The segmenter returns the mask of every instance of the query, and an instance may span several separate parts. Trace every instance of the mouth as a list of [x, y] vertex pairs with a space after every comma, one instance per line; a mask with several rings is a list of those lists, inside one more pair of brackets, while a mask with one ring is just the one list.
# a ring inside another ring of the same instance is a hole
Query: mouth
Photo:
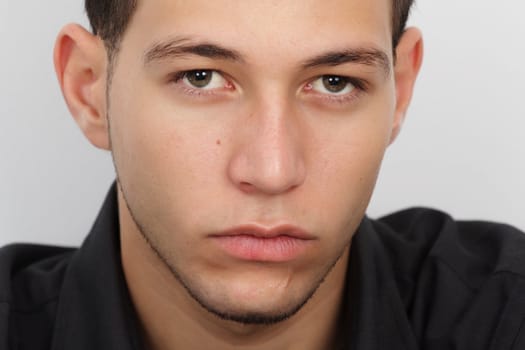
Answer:
[[299, 227], [288, 225], [282, 225], [271, 228], [267, 228], [255, 225], [245, 225], [237, 227], [218, 233], [209, 236], [218, 246], [222, 250], [227, 254], [234, 258], [247, 261], [268, 262], [284, 262], [296, 259], [307, 251], [313, 244], [317, 240], [314, 236]]

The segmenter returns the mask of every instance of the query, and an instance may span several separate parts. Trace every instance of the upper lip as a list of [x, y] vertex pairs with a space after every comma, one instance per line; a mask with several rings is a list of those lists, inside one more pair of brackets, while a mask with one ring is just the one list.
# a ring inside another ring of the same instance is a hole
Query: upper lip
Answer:
[[267, 227], [254, 224], [247, 224], [234, 227], [211, 235], [213, 237], [220, 237], [231, 236], [248, 235], [260, 238], [267, 238], [265, 239], [274, 238], [280, 236], [286, 236], [303, 240], [312, 240], [317, 239], [311, 233], [297, 226], [286, 224], [271, 227]]

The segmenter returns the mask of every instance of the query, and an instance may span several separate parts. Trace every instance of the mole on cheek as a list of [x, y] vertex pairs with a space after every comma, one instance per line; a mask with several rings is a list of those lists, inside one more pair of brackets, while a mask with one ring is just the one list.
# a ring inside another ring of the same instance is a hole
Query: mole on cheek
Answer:
[[222, 140], [218, 139], [217, 138], [216, 145], [220, 146], [221, 145], [221, 141]]

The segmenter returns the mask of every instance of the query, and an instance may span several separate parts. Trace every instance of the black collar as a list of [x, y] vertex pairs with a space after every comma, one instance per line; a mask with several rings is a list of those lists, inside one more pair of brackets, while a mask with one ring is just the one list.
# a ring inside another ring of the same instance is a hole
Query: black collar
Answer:
[[52, 350], [137, 350], [142, 349], [140, 342], [140, 334], [136, 316], [133, 308], [124, 277], [121, 263], [119, 229], [116, 188], [115, 183], [110, 190], [90, 233], [80, 249], [75, 254], [66, 273], [58, 307]]

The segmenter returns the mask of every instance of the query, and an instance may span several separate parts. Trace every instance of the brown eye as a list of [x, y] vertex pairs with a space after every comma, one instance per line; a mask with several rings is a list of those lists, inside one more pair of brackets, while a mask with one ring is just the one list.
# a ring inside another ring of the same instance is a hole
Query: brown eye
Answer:
[[209, 84], [212, 80], [213, 76], [213, 71], [209, 70], [193, 70], [195, 71], [190, 71], [185, 74], [185, 76], [189, 84], [190, 84], [194, 87], [199, 88], [204, 88], [209, 85]]
[[333, 75], [325, 75], [318, 78], [310, 84], [313, 90], [323, 94], [330, 95], [343, 95], [351, 93], [356, 87], [351, 81], [348, 77]]
[[334, 76], [328, 75], [330, 76], [323, 76], [322, 79], [323, 85], [326, 90], [333, 93], [339, 93], [343, 91], [348, 85], [349, 83], [347, 78], [339, 76]]

